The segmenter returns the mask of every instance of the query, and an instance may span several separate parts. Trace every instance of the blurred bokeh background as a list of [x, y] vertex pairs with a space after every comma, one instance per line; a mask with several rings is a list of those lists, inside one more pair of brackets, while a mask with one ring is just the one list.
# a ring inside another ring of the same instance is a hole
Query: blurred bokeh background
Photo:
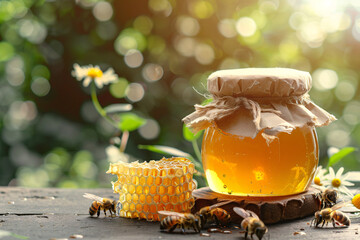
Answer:
[[[99, 65], [102, 69], [113, 68], [120, 77], [119, 81], [98, 91], [99, 101], [104, 106], [114, 103], [129, 103], [133, 105], [132, 113], [146, 120], [145, 124], [131, 132], [125, 152], [133, 159], [145, 160], [158, 159], [163, 156], [137, 147], [151, 144], [166, 145], [194, 154], [192, 144], [183, 138], [182, 118], [193, 111], [193, 105], [205, 100], [201, 94], [206, 93], [206, 78], [212, 72], [219, 69], [251, 67], [288, 67], [311, 72], [313, 79], [313, 87], [310, 94], [313, 101], [335, 115], [339, 120], [327, 127], [317, 129], [319, 139], [321, 163], [326, 164], [328, 153], [346, 146], [360, 146], [360, 102], [359, 89], [360, 49], [360, 1], [344, 0], [261, 0], [257, 1], [219, 0], [139, 0], [133, 1], [71, 0], [0, 0], [0, 185], [43, 187], [110, 187], [109, 177], [105, 173], [108, 167], [111, 151], [107, 147], [117, 141], [119, 133], [95, 112], [88, 90], [70, 75], [74, 63]], [[359, 152], [353, 152], [334, 168], [343, 166], [348, 170], [360, 170]]]

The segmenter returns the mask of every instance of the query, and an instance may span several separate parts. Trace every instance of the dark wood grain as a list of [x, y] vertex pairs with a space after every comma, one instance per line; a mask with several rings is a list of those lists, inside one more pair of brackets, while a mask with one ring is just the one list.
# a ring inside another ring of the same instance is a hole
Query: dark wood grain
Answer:
[[194, 209], [193, 207], [193, 212], [199, 211], [202, 207], [216, 204], [221, 202], [230, 200], [234, 202], [221, 206], [224, 209], [230, 213], [232, 222], [239, 222], [243, 219], [233, 212], [233, 207], [239, 207], [253, 211], [261, 218], [264, 223], [269, 224], [301, 218], [312, 215], [320, 209], [320, 201], [317, 194], [321, 191], [311, 188], [305, 192], [297, 195], [277, 197], [245, 197], [230, 195], [225, 195], [211, 191], [209, 187], [194, 190], [193, 194], [196, 199]]
[[[237, 230], [233, 229], [232, 234], [212, 233], [210, 237], [202, 237], [198, 234], [189, 233], [185, 235], [178, 233], [173, 234], [163, 233], [159, 231], [159, 223], [141, 220], [118, 218], [104, 217], [103, 213], [97, 218], [89, 217], [88, 210], [92, 201], [82, 197], [83, 193], [87, 192], [106, 197], [115, 198], [118, 196], [109, 189], [37, 189], [0, 187], [0, 229], [28, 237], [34, 239], [69, 238], [70, 235], [77, 234], [83, 235], [85, 239], [139, 239], [143, 240], [147, 239], [151, 240], [168, 239], [185, 239], [189, 240], [198, 239], [228, 239], [239, 240], [244, 239], [244, 234]], [[356, 219], [352, 220], [352, 225], [348, 228], [329, 228], [320, 229], [310, 228], [309, 224], [312, 217], [308, 217], [300, 220], [294, 220], [270, 225], [269, 228], [270, 239], [281, 239], [279, 240], [291, 239], [359, 239], [360, 219]], [[300, 231], [302, 228], [306, 235], [294, 235], [294, 232]], [[0, 240], [7, 239], [12, 240], [17, 239], [12, 237], [5, 237]]]

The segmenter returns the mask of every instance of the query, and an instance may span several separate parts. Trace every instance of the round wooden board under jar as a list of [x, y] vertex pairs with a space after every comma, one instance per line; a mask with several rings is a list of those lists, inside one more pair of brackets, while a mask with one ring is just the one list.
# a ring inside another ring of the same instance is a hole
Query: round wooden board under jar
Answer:
[[231, 222], [236, 223], [241, 223], [242, 218], [233, 211], [233, 207], [239, 207], [250, 210], [256, 213], [265, 224], [269, 224], [301, 218], [312, 215], [320, 209], [320, 200], [318, 196], [319, 190], [310, 187], [307, 191], [297, 195], [273, 197], [246, 197], [230, 195], [226, 195], [214, 192], [208, 187], [193, 190], [193, 195], [195, 198], [195, 207], [192, 209], [193, 213], [199, 211], [202, 207], [209, 206], [222, 202], [231, 200], [233, 201], [220, 207], [224, 209], [231, 215]]

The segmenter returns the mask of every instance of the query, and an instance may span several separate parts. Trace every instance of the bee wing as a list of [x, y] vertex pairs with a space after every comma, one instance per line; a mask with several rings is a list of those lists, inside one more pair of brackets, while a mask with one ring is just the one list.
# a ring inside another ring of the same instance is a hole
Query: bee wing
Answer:
[[258, 219], [259, 219], [259, 218], [256, 213], [252, 212], [254, 211], [246, 210], [246, 212], [248, 212], [251, 216], [252, 217]]
[[234, 202], [234, 200], [227, 200], [229, 201], [225, 201], [218, 203], [215, 204], [210, 206], [210, 209], [218, 208], [218, 207], [228, 204], [232, 202]]
[[350, 203], [352, 202], [350, 201], [342, 201], [344, 202], [340, 202], [336, 204], [332, 207], [331, 208], [332, 211], [339, 209], [345, 206]]
[[103, 202], [103, 198], [100, 197], [92, 194], [86, 193], [82, 196], [88, 199], [95, 200], [93, 201]]
[[158, 211], [159, 214], [169, 216], [176, 216], [180, 217], [185, 218], [185, 215], [182, 213], [175, 212], [169, 211]]
[[233, 209], [235, 213], [239, 215], [240, 216], [245, 219], [245, 218], [250, 217], [251, 217], [251, 214], [249, 212], [242, 208], [236, 207], [233, 208]]

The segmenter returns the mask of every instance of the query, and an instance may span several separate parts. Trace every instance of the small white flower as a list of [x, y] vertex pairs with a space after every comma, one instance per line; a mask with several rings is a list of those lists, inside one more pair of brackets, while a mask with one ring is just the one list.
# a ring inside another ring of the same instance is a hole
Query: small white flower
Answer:
[[119, 148], [116, 147], [112, 145], [110, 145], [105, 149], [108, 161], [112, 163], [121, 162], [129, 162], [129, 156], [126, 154], [120, 151]]
[[317, 171], [316, 169], [315, 176], [313, 182], [313, 184], [320, 186], [323, 186], [323, 182], [325, 179], [325, 174], [327, 173], [327, 169], [323, 169], [322, 166], [318, 166]]
[[103, 86], [113, 82], [117, 81], [118, 77], [117, 74], [115, 74], [113, 69], [111, 68], [104, 72], [97, 66], [93, 67], [92, 65], [84, 66], [81, 67], [79, 64], [74, 64], [74, 69], [72, 72], [72, 76], [76, 78], [79, 81], [83, 80], [84, 78], [83, 85], [85, 87], [89, 86], [92, 80], [93, 80], [98, 88], [102, 88]]
[[338, 170], [336, 174], [335, 173], [332, 167], [330, 167], [329, 170], [329, 174], [328, 174], [324, 177], [327, 179], [323, 181], [323, 184], [331, 188], [333, 188], [337, 189], [341, 192], [346, 194], [350, 192], [347, 186], [352, 186], [355, 184], [354, 183], [347, 181], [352, 179], [349, 179], [349, 172], [343, 175], [344, 168], [342, 167]]

